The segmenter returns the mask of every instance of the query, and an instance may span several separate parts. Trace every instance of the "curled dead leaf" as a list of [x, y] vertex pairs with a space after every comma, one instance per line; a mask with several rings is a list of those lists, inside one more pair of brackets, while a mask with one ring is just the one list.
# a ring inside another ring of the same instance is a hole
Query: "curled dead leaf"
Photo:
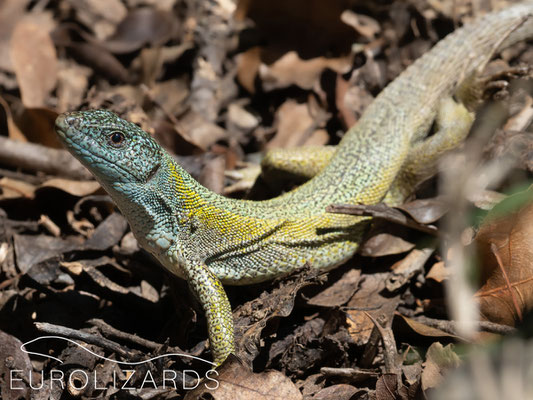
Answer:
[[522, 319], [523, 314], [533, 309], [533, 205], [530, 201], [517, 209], [516, 202], [527, 198], [531, 199], [531, 190], [509, 197], [493, 209], [480, 229], [475, 240], [478, 255], [482, 287], [475, 293], [479, 301], [481, 315], [487, 320], [498, 323], [513, 326]]

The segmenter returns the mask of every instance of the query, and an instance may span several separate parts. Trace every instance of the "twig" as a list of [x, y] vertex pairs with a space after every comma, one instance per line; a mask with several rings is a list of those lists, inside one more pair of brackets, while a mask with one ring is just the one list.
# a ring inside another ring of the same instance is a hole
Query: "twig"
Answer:
[[[109, 325], [100, 319], [92, 319], [88, 321], [88, 323], [98, 328], [105, 336], [109, 336], [119, 338], [141, 346], [151, 350], [157, 350], [164, 346], [163, 345], [140, 337], [134, 334], [130, 334], [126, 332], [121, 331]], [[181, 349], [177, 348], [178, 352], [183, 352]]]
[[21, 142], [16, 141], [0, 136], [0, 161], [2, 164], [33, 171], [40, 171], [49, 174], [74, 179], [80, 179], [84, 180], [93, 179], [91, 174], [69, 153], [65, 150], [52, 149], [35, 143]]
[[[424, 316], [408, 316], [413, 320], [438, 329], [456, 336], [461, 336], [457, 328], [457, 321], [449, 320], [443, 320], [431, 318]], [[504, 335], [515, 333], [517, 331], [516, 328], [488, 321], [478, 321], [477, 324], [480, 330], [487, 332]]]
[[420, 231], [434, 235], [438, 235], [438, 231], [436, 227], [431, 225], [423, 225], [408, 217], [400, 211], [381, 203], [382, 204], [370, 205], [335, 204], [326, 207], [326, 211], [331, 213], [346, 214], [358, 216], [367, 216], [381, 219], [414, 229]]
[[89, 344], [92, 344], [101, 347], [101, 348], [115, 353], [121, 357], [129, 360], [138, 357], [137, 353], [125, 349], [115, 342], [94, 334], [48, 323], [36, 322], [34, 324], [37, 329], [42, 332], [67, 338], [81, 340]]
[[[381, 337], [383, 343], [384, 349], [383, 354], [385, 365], [385, 369], [387, 373], [391, 373], [396, 375], [401, 380], [401, 372], [398, 366], [397, 362], [398, 354], [394, 337], [390, 328], [385, 329], [381, 325], [369, 312], [363, 311], [364, 314], [371, 320], [378, 331]], [[400, 380], [398, 384], [401, 384]]]

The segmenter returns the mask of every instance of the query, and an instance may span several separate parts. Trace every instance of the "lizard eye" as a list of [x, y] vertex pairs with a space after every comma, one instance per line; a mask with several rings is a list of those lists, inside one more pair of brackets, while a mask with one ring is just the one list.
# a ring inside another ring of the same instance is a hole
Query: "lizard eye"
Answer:
[[115, 132], [110, 133], [108, 137], [108, 140], [111, 145], [118, 148], [123, 146], [125, 139], [125, 137], [123, 133], [118, 131], [113, 131]]

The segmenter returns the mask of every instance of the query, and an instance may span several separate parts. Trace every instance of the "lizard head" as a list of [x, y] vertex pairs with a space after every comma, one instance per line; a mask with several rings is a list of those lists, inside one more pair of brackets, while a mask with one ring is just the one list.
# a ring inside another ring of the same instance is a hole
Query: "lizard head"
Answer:
[[117, 184], [144, 183], [150, 180], [158, 170], [162, 160], [162, 149], [153, 138], [136, 125], [120, 118], [112, 112], [104, 110], [92, 110], [66, 113], [58, 116], [55, 123], [57, 133], [60, 139], [71, 153], [96, 176], [98, 180], [106, 186], [113, 186]]

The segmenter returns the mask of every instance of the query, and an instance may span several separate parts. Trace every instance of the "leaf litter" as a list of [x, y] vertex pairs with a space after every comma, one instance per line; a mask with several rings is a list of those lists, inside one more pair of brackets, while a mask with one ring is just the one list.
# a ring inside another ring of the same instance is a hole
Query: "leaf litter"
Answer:
[[[358, 211], [337, 208], [335, 212], [359, 212], [376, 218], [358, 255], [341, 267], [318, 277], [306, 270], [273, 283], [227, 289], [234, 311], [240, 360], [232, 357], [218, 370], [219, 386], [215, 391], [200, 385], [192, 391], [183, 387], [200, 383], [197, 376], [183, 375], [176, 391], [161, 387], [164, 369], [206, 371], [206, 365], [186, 358], [154, 362], [125, 373], [108, 360], [143, 359], [172, 351], [210, 358], [205, 341], [205, 319], [183, 281], [169, 275], [138, 246], [125, 221], [86, 170], [58, 144], [52, 124], [59, 112], [85, 108], [107, 108], [134, 122], [153, 135], [201, 182], [215, 191], [240, 198], [268, 198], [295, 186], [290, 179], [273, 188], [258, 176], [260, 155], [268, 149], [336, 143], [384, 86], [440, 38], [475, 15], [488, 11], [485, 4], [469, 1], [411, 1], [382, 4], [355, 2], [220, 0], [205, 2], [190, 0], [141, 1], [131, 0], [33, 2], [9, 0], [0, 3], [0, 220], [0, 354], [12, 364], [2, 364], [0, 376], [6, 378], [6, 367], [32, 370], [37, 381], [59, 365], [55, 361], [21, 353], [15, 347], [47, 332], [63, 333], [87, 342], [92, 350], [109, 361], [90, 356], [74, 344], [52, 342], [36, 346], [87, 371], [100, 370], [98, 385], [82, 388], [68, 384], [64, 389], [45, 380], [42, 390], [31, 392], [29, 380], [20, 381], [23, 390], [15, 396], [2, 385], [1, 398], [58, 398], [69, 395], [81, 398], [125, 398], [113, 383], [130, 381], [138, 387], [127, 394], [136, 398], [197, 398], [208, 394], [213, 398], [408, 399], [435, 394], [446, 381], [446, 372], [460, 365], [461, 346], [511, 332], [521, 332], [531, 309], [528, 235], [531, 198], [528, 190], [509, 196], [518, 185], [530, 185], [531, 161], [532, 88], [526, 73], [504, 73], [530, 61], [532, 50], [523, 44], [513, 47], [488, 66], [487, 97], [495, 99], [503, 113], [496, 134], [479, 157], [480, 163], [502, 158], [515, 160], [506, 176], [491, 189], [468, 194], [470, 213], [463, 231], [466, 247], [477, 247], [477, 292], [468, 300], [480, 306], [479, 336], [466, 339], [446, 303], [444, 286], [453, 281], [448, 261], [458, 254], [441, 246], [448, 241], [447, 219], [454, 210], [455, 199], [438, 192], [438, 178], [422, 183], [409, 201], [396, 208], [358, 206]], [[140, 391], [148, 370], [154, 372], [154, 382]], [[241, 175], [232, 170], [237, 164], [250, 166]]]

